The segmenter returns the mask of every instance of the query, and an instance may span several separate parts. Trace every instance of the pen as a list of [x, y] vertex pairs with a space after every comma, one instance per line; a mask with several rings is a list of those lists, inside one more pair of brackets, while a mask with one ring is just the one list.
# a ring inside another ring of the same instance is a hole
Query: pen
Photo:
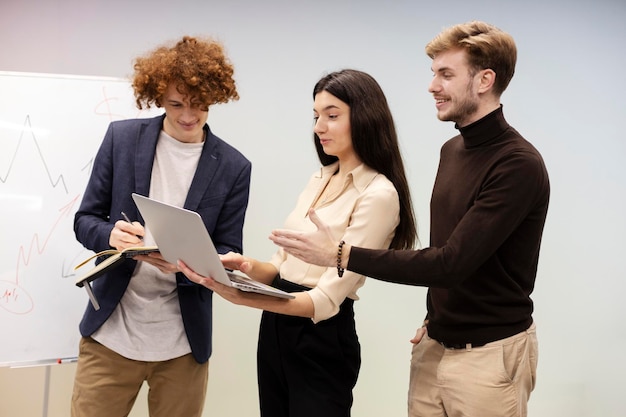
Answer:
[[61, 359], [57, 359], [57, 364], [69, 363], [73, 363], [78, 361], [78, 358], [59, 358]]
[[125, 212], [122, 211], [121, 214], [126, 222], [133, 224], [132, 223], [132, 222], [129, 218], [125, 213]]
[[[129, 217], [124, 213], [126, 212], [121, 211], [121, 215], [122, 215], [125, 221], [132, 224], [132, 222]], [[138, 238], [142, 240], [143, 240], [143, 237], [137, 235]]]

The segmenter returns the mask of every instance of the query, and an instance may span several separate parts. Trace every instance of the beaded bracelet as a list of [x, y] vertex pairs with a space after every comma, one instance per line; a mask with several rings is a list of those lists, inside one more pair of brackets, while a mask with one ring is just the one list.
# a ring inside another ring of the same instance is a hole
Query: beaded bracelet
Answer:
[[337, 268], [338, 276], [341, 277], [343, 276], [345, 269], [341, 267], [342, 255], [342, 250], [345, 243], [346, 242], [342, 239], [339, 243], [338, 247], [337, 258]]

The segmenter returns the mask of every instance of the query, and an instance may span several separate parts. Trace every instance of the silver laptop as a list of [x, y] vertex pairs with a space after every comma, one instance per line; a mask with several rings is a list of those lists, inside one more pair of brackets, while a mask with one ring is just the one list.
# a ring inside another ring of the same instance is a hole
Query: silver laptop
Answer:
[[210, 277], [225, 285], [249, 292], [254, 292], [284, 298], [296, 298], [291, 294], [253, 280], [246, 276], [227, 271], [222, 264], [211, 238], [199, 214], [193, 211], [177, 207], [134, 193], [132, 197], [140, 212], [164, 259], [174, 264], [180, 259], [200, 275]]

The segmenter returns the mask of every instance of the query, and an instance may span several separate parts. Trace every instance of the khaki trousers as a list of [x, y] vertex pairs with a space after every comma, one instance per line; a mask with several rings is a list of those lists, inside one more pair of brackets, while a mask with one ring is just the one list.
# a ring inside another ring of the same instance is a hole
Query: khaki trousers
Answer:
[[538, 347], [535, 327], [533, 323], [527, 330], [516, 335], [475, 348], [453, 349], [446, 349], [438, 342], [425, 334], [421, 342], [413, 346], [412, 353], [408, 405], [410, 417], [527, 417], [527, 405], [531, 392], [535, 386], [538, 355]]
[[170, 360], [159, 362], [147, 362], [131, 360], [121, 356], [90, 338], [82, 337], [79, 347], [79, 356], [72, 397], [71, 412], [72, 417], [126, 417], [130, 412], [144, 380], [149, 386], [148, 400], [149, 416], [154, 417], [201, 417], [208, 381], [208, 362], [201, 364], [197, 363], [191, 354]]

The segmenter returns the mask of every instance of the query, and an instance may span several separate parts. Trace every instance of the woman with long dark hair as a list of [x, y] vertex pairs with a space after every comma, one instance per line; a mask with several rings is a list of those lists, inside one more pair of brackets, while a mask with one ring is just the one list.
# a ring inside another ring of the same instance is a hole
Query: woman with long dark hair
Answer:
[[[181, 263], [179, 267], [192, 280], [213, 290], [229, 301], [263, 310], [258, 347], [258, 376], [261, 417], [349, 416], [353, 400], [352, 391], [356, 383], [360, 366], [360, 347], [355, 328], [353, 302], [358, 299], [356, 292], [364, 283], [366, 277], [336, 268], [320, 267], [305, 263], [279, 249], [268, 263], [234, 253], [223, 255], [222, 261], [225, 267], [242, 271], [254, 279], [293, 293], [296, 297], [288, 300], [244, 292], [221, 285], [210, 278], [200, 276]], [[297, 201], [295, 208], [285, 221], [285, 228], [307, 231], [316, 228], [307, 216], [311, 207], [329, 225], [335, 235], [365, 247], [406, 249], [412, 248], [417, 236], [409, 189], [404, 170], [393, 119], [383, 92], [378, 83], [367, 73], [349, 69], [329, 74], [318, 81], [314, 89], [314, 141], [322, 167], [314, 173]]]

